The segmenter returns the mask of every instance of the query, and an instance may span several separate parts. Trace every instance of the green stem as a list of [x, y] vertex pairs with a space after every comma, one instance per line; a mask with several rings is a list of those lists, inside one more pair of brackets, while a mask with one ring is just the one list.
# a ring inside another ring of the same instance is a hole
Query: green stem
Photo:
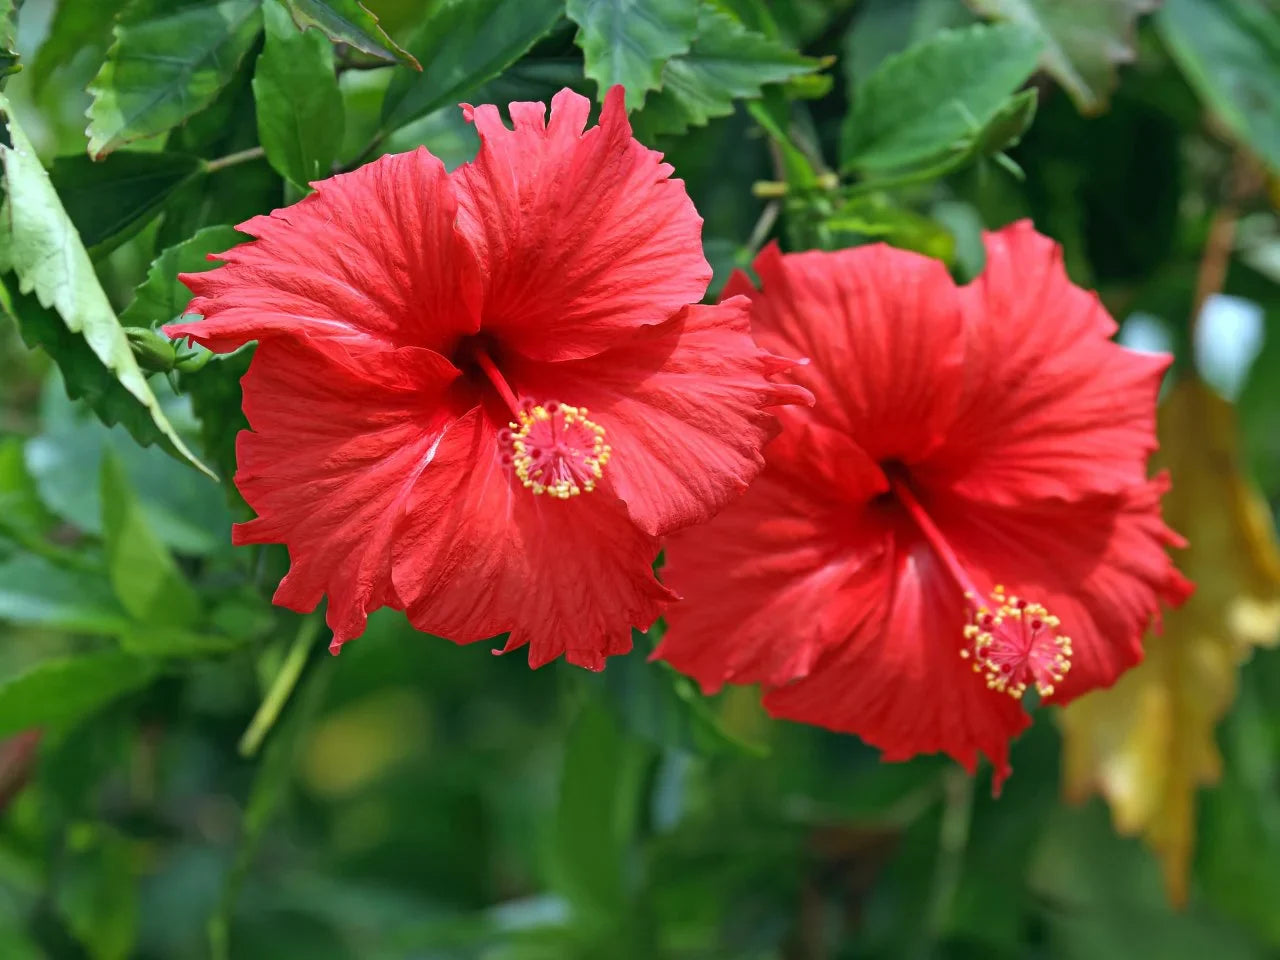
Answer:
[[249, 757], [255, 756], [267, 734], [275, 724], [296, 686], [322, 624], [321, 615], [317, 612], [306, 617], [302, 622], [292, 645], [271, 686], [239, 743], [239, 751], [242, 756]]
[[781, 207], [780, 201], [774, 200], [766, 205], [756, 223], [748, 240], [746, 247], [749, 258], [753, 258], [764, 244], [778, 217]]
[[261, 158], [265, 156], [265, 149], [261, 146], [257, 146], [205, 162], [205, 173], [213, 173], [229, 167]]
[[938, 853], [929, 896], [928, 910], [914, 956], [920, 958], [928, 957], [944, 931], [962, 875], [964, 858], [969, 839], [974, 798], [974, 778], [957, 766], [947, 770], [943, 777], [944, 803], [938, 841]]
[[353, 170], [359, 167], [369, 160], [390, 132], [385, 130], [379, 129], [375, 133], [370, 141], [357, 157], [342, 168], [347, 171]]

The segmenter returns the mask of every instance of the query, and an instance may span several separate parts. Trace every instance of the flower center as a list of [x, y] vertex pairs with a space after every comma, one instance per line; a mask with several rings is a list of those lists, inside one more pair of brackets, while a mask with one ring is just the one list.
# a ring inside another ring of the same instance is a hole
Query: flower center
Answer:
[[1044, 697], [1050, 696], [1069, 670], [1072, 651], [1070, 638], [1056, 633], [1061, 622], [1040, 604], [1007, 594], [1002, 586], [996, 585], [990, 595], [992, 606], [981, 603], [975, 593], [966, 591], [966, 598], [971, 606], [970, 621], [964, 628], [964, 635], [970, 645], [960, 651], [963, 658], [972, 659], [974, 672], [984, 672], [988, 688], [1006, 693], [1019, 700], [1031, 685]]
[[988, 688], [1021, 699], [1028, 688], [1034, 686], [1042, 697], [1051, 695], [1070, 669], [1072, 646], [1069, 637], [1057, 633], [1061, 622], [1039, 603], [1006, 593], [1004, 586], [996, 585], [990, 593], [990, 603], [985, 602], [951, 546], [905, 481], [898, 475], [890, 473], [891, 493], [912, 519], [964, 596], [969, 609], [967, 622], [963, 628], [965, 645], [960, 652], [961, 657], [972, 661], [974, 672], [983, 673]]
[[565, 499], [592, 491], [610, 457], [610, 447], [605, 441], [604, 428], [588, 419], [586, 408], [570, 406], [552, 400], [539, 405], [527, 406], [518, 411], [516, 420], [510, 423], [509, 429], [501, 431], [499, 441], [509, 448], [504, 455], [525, 487], [535, 493]]

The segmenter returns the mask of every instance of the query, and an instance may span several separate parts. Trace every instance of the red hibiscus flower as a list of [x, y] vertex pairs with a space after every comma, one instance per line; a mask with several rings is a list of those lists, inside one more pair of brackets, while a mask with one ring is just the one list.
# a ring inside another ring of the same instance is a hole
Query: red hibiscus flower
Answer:
[[695, 307], [711, 275], [700, 248], [701, 221], [671, 167], [631, 137], [620, 87], [608, 93], [598, 127], [585, 131], [590, 102], [566, 89], [553, 99], [549, 124], [543, 103], [512, 103], [509, 130], [493, 105], [463, 108], [482, 138], [477, 159], [451, 174], [426, 149], [389, 157], [314, 185], [317, 192], [292, 207], [250, 220], [238, 228], [257, 239], [215, 257], [224, 267], [181, 277], [195, 295], [188, 309], [204, 319], [165, 328], [220, 352], [259, 342], [243, 387], [249, 430], [239, 436], [237, 486], [259, 516], [234, 528], [235, 543], [286, 543], [293, 564], [274, 601], [307, 612], [327, 593], [333, 651], [363, 631], [368, 613], [384, 605], [404, 609], [417, 628], [463, 643], [509, 632], [508, 651], [528, 643], [534, 667], [560, 656], [592, 669], [630, 648], [630, 627], [647, 628], [672, 596], [651, 574], [659, 536], [710, 517], [744, 489], [762, 467], [761, 446], [776, 429], [772, 406], [810, 399], [802, 388], [769, 382], [787, 363], [757, 348], [750, 337], [748, 300]]
[[1179, 603], [1191, 589], [1165, 554], [1180, 539], [1161, 523], [1159, 500], [1167, 481], [1147, 479], [1146, 460], [1155, 446], [1155, 398], [1168, 357], [1136, 354], [1109, 340], [1116, 327], [1095, 296], [1069, 283], [1057, 246], [1023, 222], [986, 237], [987, 267], [977, 283], [957, 289], [939, 262], [883, 246], [785, 256], [770, 247], [755, 262], [762, 289], [737, 274], [725, 293], [751, 296], [753, 331], [762, 346], [811, 360], [795, 374], [818, 398], [813, 410], [785, 410], [783, 434], [766, 449], [767, 468], [746, 496], [694, 533], [671, 538], [664, 581], [687, 599], [669, 614], [669, 630], [657, 654], [713, 691], [726, 682], [764, 684], [766, 708], [774, 715], [859, 734], [892, 761], [943, 750], [973, 771], [980, 750], [994, 763], [997, 785], [1008, 772], [1008, 741], [1029, 724], [1021, 699], [1028, 689], [1057, 704], [1110, 683], [1142, 657], [1141, 637], [1163, 600]]

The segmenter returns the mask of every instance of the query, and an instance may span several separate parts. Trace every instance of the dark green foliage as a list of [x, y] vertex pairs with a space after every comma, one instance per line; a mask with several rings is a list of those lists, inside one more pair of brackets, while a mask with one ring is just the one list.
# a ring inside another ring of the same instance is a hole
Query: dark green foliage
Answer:
[[[1189, 905], [1170, 909], [1157, 862], [1140, 839], [1118, 836], [1102, 801], [1063, 801], [1063, 740], [1050, 708], [1013, 747], [1014, 774], [996, 800], [985, 767], [973, 778], [943, 757], [887, 765], [858, 739], [768, 718], [751, 688], [704, 696], [693, 681], [649, 659], [662, 622], [598, 676], [559, 663], [530, 672], [522, 651], [503, 657], [417, 633], [396, 610], [374, 612], [365, 635], [329, 658], [323, 610], [301, 615], [269, 603], [290, 562], [284, 547], [231, 547], [232, 523], [254, 516], [234, 486], [242, 386], [256, 347], [223, 356], [164, 340], [158, 329], [186, 313], [190, 294], [177, 275], [216, 268], [208, 258], [252, 239], [234, 226], [304, 198], [312, 182], [423, 144], [452, 168], [473, 158], [478, 139], [457, 105], [548, 99], [565, 86], [596, 99], [621, 82], [636, 135], [673, 165], [701, 214], [713, 293], [771, 240], [790, 250], [884, 242], [940, 259], [965, 283], [982, 271], [981, 232], [1026, 215], [1062, 243], [1072, 277], [1096, 289], [1129, 336], [1164, 337], [1184, 371], [1250, 339], [1237, 327], [1193, 336], [1188, 319], [1207, 267], [1226, 270], [1210, 287], [1261, 317], [1259, 355], [1232, 360], [1249, 481], [1280, 505], [1280, 10], [1268, 0], [1125, 0], [28, 0], [0, 2], [0, 773], [0, 958], [7, 960], [888, 960], [1265, 959], [1280, 951], [1280, 651], [1261, 649], [1240, 673], [1238, 700], [1217, 731], [1223, 778], [1200, 791]], [[199, 474], [189, 444], [220, 480]]]
[[553, 27], [564, 11], [562, 0], [449, 0], [435, 5], [430, 15], [423, 19], [409, 43], [410, 51], [426, 65], [420, 74], [402, 69], [394, 74], [382, 105], [381, 129], [387, 133], [441, 107], [457, 105], [483, 83], [499, 75]]
[[139, 232], [160, 212], [171, 197], [203, 175], [204, 165], [199, 158], [188, 154], [120, 151], [96, 162], [83, 154], [57, 158], [51, 167], [50, 177], [76, 230], [92, 256], [100, 258]]

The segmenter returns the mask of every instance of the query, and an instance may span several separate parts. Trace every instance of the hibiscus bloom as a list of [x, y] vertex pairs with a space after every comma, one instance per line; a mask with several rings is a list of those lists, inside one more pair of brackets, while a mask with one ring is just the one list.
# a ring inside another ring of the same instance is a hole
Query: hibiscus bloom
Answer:
[[651, 573], [660, 535], [710, 518], [762, 469], [761, 446], [776, 429], [773, 406], [809, 398], [802, 388], [769, 381], [787, 363], [755, 347], [749, 333], [749, 302], [743, 298], [697, 307], [711, 275], [700, 245], [701, 221], [671, 167], [632, 138], [620, 87], [607, 95], [598, 126], [585, 131], [590, 101], [565, 89], [553, 99], [549, 124], [541, 103], [512, 103], [508, 130], [494, 105], [462, 108], [482, 138], [477, 159], [450, 174], [426, 149], [388, 157], [318, 184], [307, 199], [238, 228], [256, 239], [215, 257], [224, 267], [181, 277], [194, 294], [189, 310], [203, 318], [165, 328], [221, 353], [259, 342], [242, 388], [250, 430], [238, 436], [236, 484], [258, 517], [234, 528], [234, 543], [285, 543], [292, 561], [274, 602], [305, 613], [327, 595], [333, 651], [363, 631], [368, 613], [384, 605], [404, 609], [417, 628], [463, 643], [509, 633], [507, 651], [529, 643], [534, 667], [560, 656], [592, 669], [630, 648], [630, 628], [647, 628], [672, 596]]
[[702, 529], [670, 539], [664, 581], [687, 599], [672, 612], [659, 655], [713, 692], [726, 682], [762, 684], [771, 714], [858, 734], [892, 761], [943, 750], [973, 771], [979, 750], [993, 762], [997, 785], [1008, 772], [1008, 742], [1030, 723], [1020, 699], [1033, 688], [1045, 702], [1062, 703], [1113, 680], [1142, 657], [1141, 636], [1163, 600], [1177, 604], [1190, 590], [1165, 553], [1180, 540], [1161, 522], [1159, 501], [1167, 480], [1147, 478], [1158, 387], [1170, 358], [1129, 352], [1109, 339], [1117, 328], [1095, 296], [1069, 283], [1056, 245], [1022, 222], [986, 237], [987, 267], [974, 284], [957, 288], [939, 262], [884, 246], [785, 255], [769, 247], [754, 262], [761, 289], [736, 274], [725, 293], [751, 297], [753, 330], [761, 346], [811, 360], [794, 374], [818, 399], [812, 410], [783, 410], [783, 434], [766, 449], [767, 468], [748, 493]]

